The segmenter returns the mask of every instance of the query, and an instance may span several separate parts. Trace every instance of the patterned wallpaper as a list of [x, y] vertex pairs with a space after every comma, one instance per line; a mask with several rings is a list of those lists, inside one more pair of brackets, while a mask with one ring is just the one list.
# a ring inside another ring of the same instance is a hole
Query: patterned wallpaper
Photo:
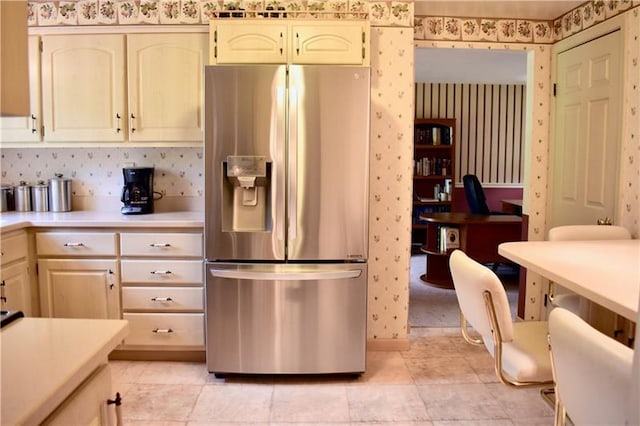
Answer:
[[640, 5], [640, 1], [634, 0], [589, 0], [554, 20], [497, 19], [493, 18], [466, 18], [442, 16], [415, 16], [414, 21], [414, 39], [420, 40], [487, 41], [505, 43], [543, 43], [550, 44], [589, 28], [596, 24], [626, 11], [632, 7]]
[[617, 222], [631, 231], [632, 235], [636, 238], [640, 238], [640, 226], [639, 222], [640, 216], [640, 8], [636, 8], [626, 14], [628, 29], [625, 42], [627, 48], [624, 54], [625, 58], [624, 63], [628, 67], [625, 71], [627, 77], [624, 84], [623, 124], [621, 166], [620, 208]]
[[327, 0], [95, 0], [49, 1], [28, 1], [28, 26], [37, 26], [164, 24], [208, 24], [209, 19], [219, 17], [246, 17], [251, 18], [264, 16], [279, 17], [339, 19], [369, 19], [373, 25], [385, 26], [390, 25], [411, 26], [413, 15], [413, 1]]
[[204, 192], [202, 148], [77, 148], [9, 149], [3, 148], [0, 157], [1, 180], [3, 185], [16, 185], [21, 181], [33, 184], [40, 180], [48, 181], [56, 173], [61, 173], [66, 177], [72, 178], [72, 195], [83, 197], [106, 196], [119, 196], [123, 183], [122, 168], [133, 166], [154, 166], [154, 191], [160, 192], [165, 196], [185, 197], [189, 196], [202, 197]]
[[412, 205], [414, 85], [414, 53], [411, 28], [372, 28], [371, 62], [372, 80], [370, 188], [370, 230], [368, 310], [368, 336], [375, 339], [405, 339], [407, 334]]
[[524, 135], [526, 116], [526, 86], [522, 84], [483, 84], [423, 83], [417, 82], [415, 92], [416, 118], [456, 118], [455, 183], [462, 185], [462, 176], [469, 173], [477, 175], [483, 184], [517, 186], [522, 184], [524, 170], [523, 157]]

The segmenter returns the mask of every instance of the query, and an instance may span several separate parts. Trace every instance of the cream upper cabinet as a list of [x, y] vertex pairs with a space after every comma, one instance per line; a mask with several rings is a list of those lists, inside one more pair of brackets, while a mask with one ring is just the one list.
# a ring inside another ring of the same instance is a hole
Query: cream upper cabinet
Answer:
[[44, 140], [48, 142], [141, 142], [152, 144], [156, 142], [201, 142], [203, 137], [202, 109], [203, 71], [207, 56], [207, 35], [199, 33], [154, 33], [150, 34], [96, 34], [43, 36], [42, 71], [43, 97], [43, 112], [45, 125]]
[[369, 26], [367, 21], [346, 21], [342, 22], [322, 21], [299, 23], [291, 21], [290, 48], [290, 63], [297, 64], [334, 64], [357, 65], [368, 65], [369, 57]]
[[203, 79], [203, 69], [207, 59], [207, 46], [208, 38], [206, 34], [132, 34], [127, 36], [127, 68], [129, 112], [129, 141], [203, 141], [203, 113], [202, 109]]
[[284, 22], [270, 21], [252, 21], [249, 25], [245, 22], [231, 21], [216, 22], [212, 21], [210, 28], [211, 32], [210, 37], [211, 42], [210, 51], [210, 62], [221, 64], [258, 63], [271, 64], [271, 63], [280, 64], [287, 62], [289, 40], [288, 33], [288, 27]]
[[125, 89], [125, 35], [52, 35], [43, 37], [42, 68], [43, 110], [45, 133], [44, 137], [46, 141], [124, 141], [126, 136], [124, 129], [126, 112]]
[[260, 19], [252, 20], [234, 20], [210, 20], [210, 64], [271, 63], [369, 65], [369, 23], [365, 21], [265, 21]]
[[40, 36], [29, 36], [28, 41], [29, 66], [30, 114], [26, 117], [0, 117], [0, 143], [13, 142], [37, 142], [41, 140], [41, 132], [42, 120], [41, 111], [40, 56]]

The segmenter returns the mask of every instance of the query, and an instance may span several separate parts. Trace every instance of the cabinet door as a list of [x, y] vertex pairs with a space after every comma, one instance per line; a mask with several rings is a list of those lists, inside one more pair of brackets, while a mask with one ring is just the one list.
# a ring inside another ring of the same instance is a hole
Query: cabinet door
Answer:
[[42, 123], [41, 110], [40, 61], [40, 51], [39, 47], [40, 39], [38, 36], [29, 36], [28, 42], [29, 58], [30, 115], [26, 117], [4, 117], [0, 118], [0, 140], [2, 143], [9, 142], [36, 142], [41, 140], [41, 127]]
[[43, 423], [43, 425], [50, 426], [80, 425], [105, 426], [116, 424], [115, 405], [108, 405], [107, 403], [111, 396], [111, 372], [108, 363], [100, 367], [55, 410]]
[[202, 110], [203, 82], [203, 70], [206, 63], [208, 38], [206, 34], [132, 34], [127, 37], [129, 108], [129, 140], [134, 141], [203, 141], [203, 114]]
[[43, 317], [68, 318], [120, 319], [119, 286], [119, 278], [117, 274], [117, 260], [59, 259], [40, 259], [38, 263], [41, 304], [41, 309]]
[[286, 24], [279, 22], [252, 22], [250, 26], [245, 22], [239, 21], [235, 22], [211, 22], [211, 34], [212, 50], [210, 54], [210, 63], [227, 64], [255, 63], [270, 64], [282, 64], [287, 62], [288, 32]]
[[125, 139], [126, 130], [124, 118], [126, 114], [125, 93], [125, 35], [52, 35], [43, 37], [42, 69], [43, 101], [43, 112], [45, 128], [44, 138], [48, 141], [121, 141]]
[[20, 310], [27, 316], [31, 316], [30, 279], [27, 260], [15, 263], [7, 267], [3, 267], [0, 271], [0, 308], [4, 310]]
[[343, 23], [339, 24], [322, 22], [307, 23], [301, 24], [292, 23], [292, 28], [290, 52], [290, 62], [296, 64], [346, 64], [357, 65], [366, 64], [366, 60], [369, 56], [366, 48], [369, 36], [367, 24], [363, 22]]

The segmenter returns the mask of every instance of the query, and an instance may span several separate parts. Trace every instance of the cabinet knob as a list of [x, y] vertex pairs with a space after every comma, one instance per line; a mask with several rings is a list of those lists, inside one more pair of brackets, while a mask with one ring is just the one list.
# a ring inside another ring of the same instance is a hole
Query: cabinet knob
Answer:
[[168, 302], [172, 301], [172, 298], [170, 297], [153, 297], [152, 296], [151, 301], [160, 302]]
[[149, 245], [151, 246], [150, 247], [160, 248], [161, 247], [169, 247], [172, 245], [168, 243], [153, 243]]
[[156, 271], [151, 271], [150, 274], [157, 275], [169, 275], [173, 273], [169, 270], [158, 270]]
[[135, 126], [134, 121], [136, 118], [134, 114], [130, 114], [131, 122], [131, 133], [134, 133], [136, 130]]
[[174, 331], [171, 328], [167, 329], [159, 329], [157, 328], [152, 330], [153, 333], [171, 333]]

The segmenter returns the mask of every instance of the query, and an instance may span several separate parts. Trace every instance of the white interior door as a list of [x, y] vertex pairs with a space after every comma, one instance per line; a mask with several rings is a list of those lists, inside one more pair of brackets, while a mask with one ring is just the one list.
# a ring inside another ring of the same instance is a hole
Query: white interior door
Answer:
[[619, 170], [621, 91], [621, 50], [622, 40], [619, 30], [558, 54], [557, 59], [557, 86], [555, 138], [551, 151], [550, 199], [548, 221], [549, 227], [570, 224], [595, 224], [599, 218], [614, 218], [617, 201]]

